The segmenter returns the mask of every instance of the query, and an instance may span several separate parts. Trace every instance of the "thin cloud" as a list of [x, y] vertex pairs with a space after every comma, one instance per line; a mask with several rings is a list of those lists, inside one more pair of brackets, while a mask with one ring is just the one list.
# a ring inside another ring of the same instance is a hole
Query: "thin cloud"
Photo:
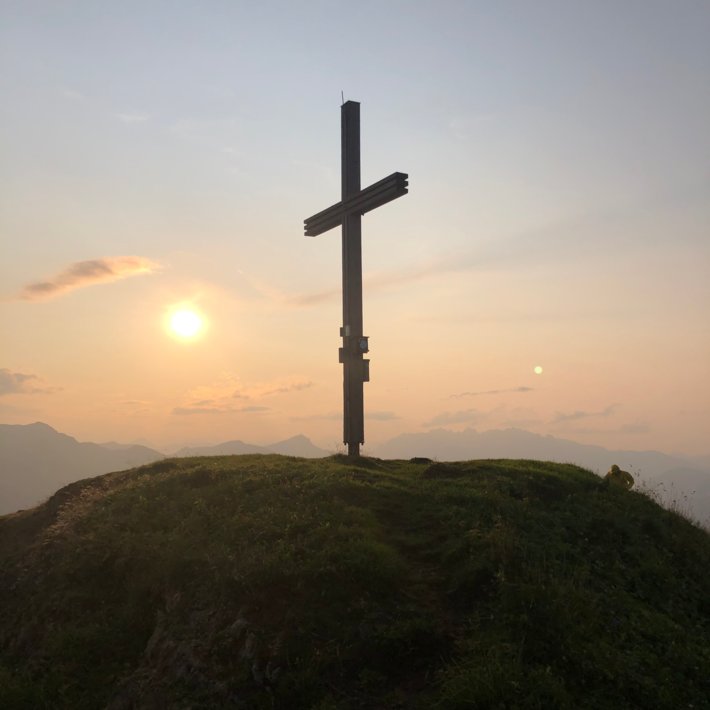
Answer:
[[[264, 389], [261, 393], [261, 396], [268, 396], [278, 394], [282, 394], [304, 390], [312, 387], [314, 383], [310, 381], [297, 381], [269, 388]], [[235, 392], [235, 396], [250, 396], [248, 395], [241, 395]]]
[[538, 311], [524, 311], [505, 313], [485, 313], [478, 312], [420, 315], [412, 318], [413, 322], [425, 324], [451, 324], [464, 325], [477, 324], [530, 323], [564, 322], [585, 320], [594, 321], [625, 320], [639, 316], [643, 313], [637, 308], [627, 305], [615, 306], [613, 310], [588, 309], [556, 308], [542, 312]]
[[287, 303], [291, 305], [305, 307], [315, 305], [333, 300], [341, 295], [341, 289], [335, 288], [298, 295], [287, 299]]
[[215, 407], [177, 407], [172, 410], [173, 415], [183, 416], [199, 414], [222, 414], [233, 410], [223, 409]]
[[619, 430], [620, 433], [629, 434], [643, 434], [647, 433], [651, 431], [651, 427], [647, 424], [639, 422], [626, 424], [621, 426]]
[[38, 378], [36, 376], [17, 372], [13, 372], [3, 367], [0, 371], [0, 395], [12, 394], [17, 393], [32, 391], [30, 383]]
[[102, 283], [106, 283], [138, 275], [151, 273], [159, 268], [158, 264], [143, 257], [135, 256], [122, 256], [120, 257], [109, 257], [73, 263], [49, 280], [32, 283], [25, 286], [20, 295], [20, 299], [32, 301], [54, 298], [73, 290]]
[[[436, 276], [484, 269], [488, 267], [496, 266], [500, 260], [499, 256], [488, 247], [483, 247], [477, 252], [465, 252], [443, 256], [431, 259], [425, 263], [377, 273], [369, 275], [364, 278], [364, 285], [367, 290], [377, 292], [396, 286], [414, 283]], [[299, 295], [288, 299], [289, 304], [299, 306], [310, 306], [334, 299], [342, 293], [338, 287]]]
[[486, 395], [495, 395], [509, 393], [525, 393], [534, 391], [534, 388], [525, 386], [519, 386], [514, 388], [489, 390], [483, 391], [469, 391], [450, 395], [450, 398], [472, 397]]
[[0, 368], [0, 396], [12, 394], [50, 394], [57, 391], [57, 388], [38, 386], [40, 378], [35, 375], [17, 372], [13, 372], [6, 368]]
[[293, 421], [316, 421], [320, 420], [335, 421], [342, 419], [342, 412], [332, 411], [327, 413], [319, 413], [307, 415], [293, 416], [289, 418]]
[[[334, 421], [342, 420], [343, 415], [342, 411], [333, 411], [325, 413], [319, 413], [307, 415], [293, 416], [289, 418], [293, 421], [317, 421], [321, 420]], [[375, 411], [365, 411], [365, 419], [373, 421], [390, 421], [402, 419], [401, 417], [393, 412], [389, 411]]]
[[373, 411], [367, 412], [366, 410], [365, 415], [365, 419], [375, 421], [391, 421], [398, 420], [402, 418], [393, 412], [389, 411]]
[[150, 114], [145, 113], [141, 112], [126, 112], [124, 113], [116, 113], [115, 116], [122, 122], [128, 124], [140, 123], [148, 121], [150, 118]]
[[424, 423], [424, 426], [430, 427], [471, 422], [480, 419], [482, 415], [478, 410], [472, 409], [467, 409], [454, 412], [444, 412], [434, 417], [430, 420]]
[[[419, 281], [433, 275], [455, 269], [456, 259], [441, 259], [424, 266], [418, 266], [371, 275], [364, 278], [365, 288], [369, 291], [379, 291], [395, 285]], [[341, 289], [334, 287], [313, 292], [297, 295], [286, 299], [287, 303], [295, 306], [306, 307], [334, 300], [341, 296]]]
[[[417, 282], [433, 277], [460, 273], [509, 270], [516, 268], [576, 260], [581, 257], [593, 259], [603, 252], [601, 245], [613, 243], [618, 250], [628, 247], [632, 243], [631, 230], [622, 229], [625, 219], [634, 212], [629, 208], [601, 213], [580, 213], [552, 223], [543, 224], [524, 232], [481, 241], [473, 248], [453, 254], [444, 254], [430, 259], [424, 263], [369, 275], [363, 280], [367, 290], [376, 292], [395, 286]], [[340, 289], [334, 287], [288, 298], [286, 302], [296, 306], [310, 306], [334, 299], [340, 295]], [[577, 239], [570, 239], [570, 234], [576, 235]]]
[[503, 420], [499, 423], [500, 428], [516, 428], [523, 429], [537, 426], [543, 423], [541, 419], [530, 417], [532, 418], [511, 418]]
[[74, 101], [83, 101], [87, 99], [86, 95], [74, 89], [66, 87], [59, 88], [59, 93], [66, 99]]
[[289, 394], [307, 389], [313, 386], [312, 381], [296, 377], [245, 385], [238, 376], [227, 373], [211, 384], [198, 386], [188, 391], [182, 399], [182, 403], [171, 411], [178, 415], [235, 413], [255, 413], [267, 411], [271, 408], [261, 405], [261, 399], [277, 395]]
[[124, 414], [127, 414], [133, 416], [144, 414], [150, 412], [152, 408], [152, 402], [145, 400], [129, 399], [116, 402], [116, 410]]
[[566, 433], [577, 435], [591, 435], [630, 434], [646, 434], [652, 431], [652, 428], [647, 424], [640, 422], [623, 424], [618, 427], [608, 427], [604, 428], [598, 427], [577, 427], [568, 429]]
[[310, 388], [315, 384], [312, 381], [298, 378], [246, 385], [239, 385], [231, 394], [231, 398], [242, 399], [256, 399], [281, 394], [286, 394], [301, 391]]
[[573, 421], [577, 421], [583, 419], [599, 417], [603, 418], [611, 416], [619, 406], [619, 405], [615, 403], [608, 406], [601, 411], [593, 412], [579, 410], [569, 413], [564, 413], [558, 412], [551, 423], [555, 424]]
[[252, 405], [239, 408], [220, 406], [203, 406], [177, 407], [172, 410], [172, 414], [183, 416], [187, 415], [206, 414], [222, 414], [245, 413], [260, 413], [269, 411], [270, 407]]

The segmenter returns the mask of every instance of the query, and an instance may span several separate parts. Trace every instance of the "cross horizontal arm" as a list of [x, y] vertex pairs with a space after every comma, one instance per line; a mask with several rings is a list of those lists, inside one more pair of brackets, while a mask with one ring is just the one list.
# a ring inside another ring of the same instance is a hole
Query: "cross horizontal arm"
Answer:
[[305, 236], [317, 236], [337, 226], [341, 225], [343, 218], [349, 214], [364, 214], [401, 196], [408, 193], [408, 174], [396, 172], [387, 177], [362, 190], [353, 196], [330, 207], [304, 220]]

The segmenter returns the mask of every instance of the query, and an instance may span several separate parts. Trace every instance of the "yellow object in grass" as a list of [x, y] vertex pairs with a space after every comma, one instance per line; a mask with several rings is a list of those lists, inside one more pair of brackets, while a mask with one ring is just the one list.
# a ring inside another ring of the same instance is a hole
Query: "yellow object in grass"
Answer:
[[608, 486], [609, 485], [619, 486], [627, 490], [631, 489], [634, 484], [633, 476], [628, 472], [620, 469], [618, 465], [612, 465], [611, 470], [604, 476], [604, 484]]

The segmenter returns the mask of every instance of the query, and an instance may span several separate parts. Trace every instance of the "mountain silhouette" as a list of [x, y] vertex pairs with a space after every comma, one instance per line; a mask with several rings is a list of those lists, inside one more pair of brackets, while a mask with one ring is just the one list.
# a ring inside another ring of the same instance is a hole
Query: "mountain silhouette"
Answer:
[[259, 454], [277, 454], [307, 458], [320, 458], [330, 455], [330, 452], [315, 446], [305, 435], [297, 435], [288, 439], [263, 446], [246, 443], [240, 440], [234, 440], [214, 445], [190, 447], [184, 447], [173, 455], [177, 457], [208, 456]]
[[[513, 428], [479, 432], [473, 429], [458, 431], [439, 429], [416, 433], [403, 433], [381, 444], [368, 447], [370, 454], [389, 459], [406, 459], [418, 456], [447, 461], [495, 458], [544, 460], [562, 463], [573, 463], [603, 475], [613, 463], [633, 473], [639, 483], [654, 489], [659, 502], [669, 505], [702, 522], [710, 521], [710, 457], [685, 458], [656, 451], [613, 450]], [[36, 504], [63, 485], [90, 476], [126, 469], [165, 458], [165, 454], [146, 446], [122, 444], [114, 441], [103, 443], [81, 443], [72, 437], [58, 432], [49, 425], [39, 422], [28, 425], [0, 425], [0, 515]], [[270, 444], [257, 445], [239, 440], [232, 440], [212, 445], [183, 447], [171, 456], [178, 457], [260, 454], [277, 454], [307, 458], [323, 458], [331, 453], [316, 446], [303, 434]]]
[[134, 445], [122, 445], [111, 448], [94, 443], [82, 443], [70, 436], [60, 433], [45, 423], [39, 422], [27, 425], [0, 425], [0, 515], [35, 505], [64, 485], [86, 477], [131, 468], [164, 458], [164, 454], [144, 446]]
[[[78, 441], [72, 437], [57, 431], [45, 423], [38, 422], [30, 425], [0, 425], [0, 515], [36, 505], [64, 485], [91, 476], [128, 469], [165, 458], [165, 454], [146, 446], [124, 444], [113, 441], [100, 444]], [[210, 446], [183, 448], [173, 455], [179, 457], [254, 454], [278, 454], [308, 458], [326, 457], [330, 453], [319, 448], [303, 435], [298, 435], [263, 447], [236, 440]]]
[[665, 505], [673, 505], [697, 520], [704, 522], [710, 518], [710, 459], [706, 457], [685, 458], [656, 451], [611, 450], [600, 446], [584, 444], [551, 436], [545, 436], [514, 428], [479, 432], [470, 428], [460, 431], [438, 429], [417, 433], [404, 433], [380, 445], [371, 447], [372, 454], [386, 458], [409, 458], [417, 456], [449, 461], [490, 458], [529, 459], [575, 464], [604, 475], [614, 463], [633, 474], [638, 482], [653, 489], [658, 500]]

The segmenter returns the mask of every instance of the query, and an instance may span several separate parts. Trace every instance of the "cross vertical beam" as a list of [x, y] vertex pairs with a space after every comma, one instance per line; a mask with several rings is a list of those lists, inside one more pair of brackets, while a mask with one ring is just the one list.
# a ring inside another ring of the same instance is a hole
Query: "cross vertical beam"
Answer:
[[360, 444], [364, 444], [364, 410], [363, 383], [369, 381], [369, 361], [362, 356], [369, 350], [367, 337], [363, 335], [361, 220], [362, 215], [408, 193], [408, 174], [396, 172], [361, 190], [360, 161], [360, 104], [349, 100], [341, 106], [341, 201], [304, 220], [305, 235], [314, 237], [338, 226], [342, 226], [342, 267], [343, 323], [340, 332], [343, 341], [338, 357], [343, 366], [344, 421], [343, 428], [343, 440], [348, 448], [348, 456], [354, 458], [360, 455]]
[[[358, 212], [344, 215], [342, 222], [342, 281], [343, 303], [343, 326], [341, 333], [343, 340], [342, 356], [343, 364], [344, 409], [343, 440], [348, 446], [348, 456], [359, 457], [359, 447], [364, 441], [364, 410], [363, 371], [365, 366], [362, 353], [352, 345], [359, 343], [363, 335], [362, 279], [361, 217]], [[341, 106], [341, 198], [343, 203], [360, 192], [360, 104], [349, 100]]]

